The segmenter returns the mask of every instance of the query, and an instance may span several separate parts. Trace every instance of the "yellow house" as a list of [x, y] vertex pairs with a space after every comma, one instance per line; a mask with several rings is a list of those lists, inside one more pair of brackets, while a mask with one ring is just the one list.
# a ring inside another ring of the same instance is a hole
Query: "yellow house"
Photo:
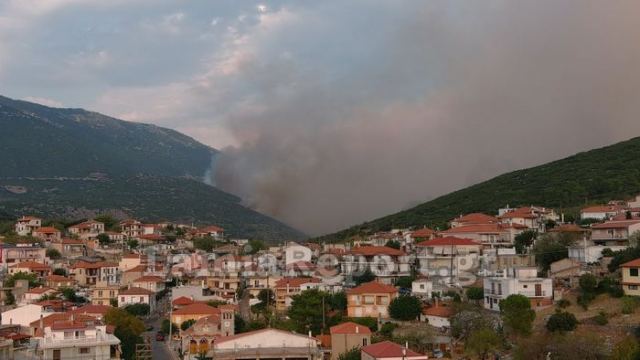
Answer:
[[622, 273], [622, 284], [625, 295], [636, 296], [640, 296], [640, 258], [633, 260], [628, 262], [621, 265]]

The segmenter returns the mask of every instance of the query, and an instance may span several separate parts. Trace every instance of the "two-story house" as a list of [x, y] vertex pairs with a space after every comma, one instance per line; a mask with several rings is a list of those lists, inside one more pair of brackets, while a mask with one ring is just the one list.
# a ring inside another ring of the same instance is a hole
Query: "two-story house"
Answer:
[[376, 281], [365, 283], [346, 291], [347, 297], [347, 312], [349, 317], [360, 317], [389, 318], [388, 307], [393, 299], [398, 296], [398, 290], [393, 286], [381, 283]]
[[139, 220], [129, 219], [124, 221], [119, 224], [121, 232], [124, 235], [128, 238], [136, 238], [144, 234], [143, 224]]
[[484, 307], [489, 310], [500, 311], [499, 305], [500, 301], [507, 298], [508, 296], [516, 294], [523, 295], [529, 298], [533, 309], [549, 306], [553, 304], [553, 286], [552, 279], [537, 277], [537, 267], [515, 267], [504, 271], [503, 277], [488, 277], [484, 278]]
[[359, 246], [353, 248], [346, 254], [342, 258], [341, 268], [343, 276], [351, 276], [365, 271], [368, 269], [377, 276], [380, 281], [389, 284], [393, 284], [398, 277], [410, 276], [412, 258], [401, 250], [385, 246]]
[[42, 226], [42, 219], [32, 216], [23, 216], [18, 219], [14, 227], [15, 231], [18, 235], [23, 236], [29, 235], [35, 230]]
[[[477, 265], [480, 253], [483, 245], [471, 239], [448, 236], [441, 238], [437, 238], [421, 242], [416, 244], [417, 257], [419, 264], [419, 273], [425, 276], [441, 276], [444, 274], [452, 274], [456, 277], [460, 272], [470, 270], [474, 268], [474, 264]], [[463, 266], [459, 265], [462, 260]]]
[[93, 220], [89, 220], [69, 227], [67, 230], [72, 234], [83, 240], [95, 240], [99, 234], [105, 233], [105, 228], [104, 223]]
[[102, 325], [98, 322], [92, 323], [80, 321], [70, 320], [56, 322], [49, 326], [45, 327], [42, 335], [36, 338], [38, 341], [37, 351], [43, 359], [61, 360], [65, 359], [92, 360], [106, 360], [119, 359], [121, 354], [120, 345], [120, 340], [112, 334], [108, 333], [106, 325]]
[[623, 220], [619, 221], [609, 221], [599, 224], [592, 225], [591, 241], [596, 245], [630, 245], [628, 240], [629, 240], [630, 235], [640, 230], [640, 220]]
[[47, 243], [51, 243], [60, 240], [62, 235], [61, 231], [53, 227], [46, 226], [48, 227], [41, 227], [36, 229], [32, 231], [31, 235], [36, 238], [41, 240]]
[[281, 312], [285, 312], [291, 305], [293, 296], [299, 294], [303, 291], [301, 287], [303, 284], [307, 284], [311, 282], [321, 283], [320, 279], [315, 278], [303, 277], [292, 278], [284, 277], [277, 281], [275, 285], [275, 289], [276, 311]]
[[625, 295], [634, 296], [640, 296], [640, 258], [625, 263], [620, 266], [622, 273], [622, 285]]
[[156, 306], [155, 293], [146, 289], [135, 287], [131, 287], [124, 290], [120, 290], [118, 294], [118, 307], [125, 307], [129, 305], [142, 304], [149, 305], [150, 311], [153, 312]]
[[457, 226], [441, 232], [441, 236], [450, 236], [462, 238], [469, 238], [482, 244], [484, 248], [510, 247], [512, 246], [516, 236], [528, 228], [526, 226], [518, 224], [505, 224], [491, 223], [489, 224], [474, 224]]
[[27, 273], [35, 274], [39, 280], [43, 280], [53, 272], [50, 266], [45, 264], [33, 261], [27, 261], [19, 263], [9, 266], [9, 274], [12, 275], [20, 272]]
[[108, 283], [109, 284], [116, 284], [118, 280], [118, 264], [109, 262], [101, 261], [95, 262], [79, 261], [70, 266], [70, 275], [82, 286], [91, 286], [96, 285], [99, 281]]
[[346, 322], [330, 327], [331, 347], [331, 360], [337, 360], [343, 354], [354, 348], [360, 348], [371, 344], [371, 331], [368, 327], [352, 322]]
[[14, 245], [8, 244], [3, 244], [0, 247], [0, 263], [5, 270], [10, 266], [22, 262], [30, 262], [30, 261], [42, 263], [46, 263], [48, 259], [46, 256], [46, 249], [38, 243], [22, 243]]

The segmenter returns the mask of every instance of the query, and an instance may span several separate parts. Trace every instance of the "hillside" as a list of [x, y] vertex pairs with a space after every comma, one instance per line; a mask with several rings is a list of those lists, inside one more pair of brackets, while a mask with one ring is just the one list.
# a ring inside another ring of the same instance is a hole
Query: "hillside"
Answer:
[[78, 109], [57, 109], [23, 101], [17, 101], [0, 96], [0, 169], [0, 177], [81, 177], [96, 172], [106, 173], [115, 176], [146, 174], [150, 175], [202, 177], [212, 164], [212, 157], [217, 151], [194, 140], [176, 131], [147, 124], [127, 122], [96, 113]]
[[612, 199], [626, 198], [640, 193], [640, 138], [636, 138], [602, 148], [580, 153], [570, 157], [532, 168], [511, 172], [455, 192], [440, 197], [407, 210], [361, 224], [339, 232], [319, 237], [320, 241], [340, 241], [355, 235], [396, 228], [419, 226], [444, 226], [447, 221], [463, 213], [476, 212], [496, 213], [499, 208], [506, 205], [515, 206], [540, 205], [555, 208], [573, 215], [577, 214], [578, 208], [586, 204], [603, 203]]
[[254, 237], [274, 241], [302, 238], [302, 233], [275, 220], [243, 206], [240, 199], [202, 182], [204, 174], [209, 170], [217, 151], [175, 131], [147, 124], [131, 123], [79, 109], [55, 109], [27, 102], [0, 97], [0, 216], [5, 217], [29, 214], [72, 220], [87, 218], [103, 212], [109, 212], [125, 217], [134, 217], [146, 221], [170, 220], [197, 224], [215, 224], [224, 227], [230, 235], [237, 237]]

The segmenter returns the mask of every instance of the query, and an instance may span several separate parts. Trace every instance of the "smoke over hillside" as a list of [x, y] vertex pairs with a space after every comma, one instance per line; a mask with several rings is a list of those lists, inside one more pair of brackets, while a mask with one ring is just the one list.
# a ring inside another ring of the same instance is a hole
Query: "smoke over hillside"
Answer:
[[[512, 169], [528, 166], [640, 134], [640, 28], [639, 5], [633, 2], [534, 1], [526, 2], [461, 3], [457, 5], [417, 3], [419, 8], [372, 19], [375, 24], [363, 24], [363, 33], [371, 25], [372, 42], [366, 62], [350, 65], [350, 72], [339, 78], [325, 79], [321, 73], [308, 73], [272, 58], [273, 73], [256, 72], [263, 84], [264, 106], [252, 113], [232, 117], [227, 124], [242, 145], [226, 148], [218, 164], [217, 185], [246, 197], [251, 205], [312, 233], [324, 232], [376, 217]], [[258, 64], [246, 64], [250, 71]]]

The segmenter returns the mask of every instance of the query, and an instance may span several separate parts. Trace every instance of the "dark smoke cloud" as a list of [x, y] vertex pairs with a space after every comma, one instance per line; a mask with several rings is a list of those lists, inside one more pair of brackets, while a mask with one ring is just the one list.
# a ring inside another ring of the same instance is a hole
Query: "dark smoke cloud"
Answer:
[[[389, 213], [507, 171], [533, 165], [640, 134], [640, 3], [633, 1], [559, 1], [417, 2], [396, 10], [383, 3], [363, 2], [359, 18], [356, 5], [343, 13], [335, 10], [336, 4], [320, 6], [305, 14], [269, 45], [284, 49], [297, 44], [312, 43], [318, 46], [312, 53], [318, 66], [310, 69], [296, 56], [284, 58], [267, 52], [242, 65], [242, 80], [258, 89], [251, 98], [259, 110], [231, 112], [226, 123], [239, 142], [239, 146], [226, 148], [217, 163], [216, 182], [222, 188], [243, 196], [250, 205], [313, 234], [331, 231]], [[322, 65], [335, 70], [326, 74]]]

